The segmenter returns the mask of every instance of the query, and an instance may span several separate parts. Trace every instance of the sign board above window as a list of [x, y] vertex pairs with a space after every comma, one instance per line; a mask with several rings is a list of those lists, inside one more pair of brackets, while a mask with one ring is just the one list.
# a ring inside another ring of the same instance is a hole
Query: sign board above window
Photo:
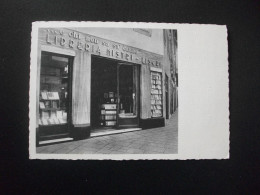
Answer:
[[[69, 49], [76, 51], [88, 52], [94, 55], [98, 55], [104, 57], [116, 59], [127, 62], [139, 64], [144, 65], [148, 65], [149, 67], [162, 68], [162, 62], [163, 56], [158, 54], [153, 53], [137, 48], [126, 45], [94, 36], [68, 29], [62, 28], [43, 28], [39, 30], [39, 39], [40, 43], [49, 46], [55, 47], [55, 49], [61, 48], [67, 51]], [[57, 56], [54, 60], [58, 61]]]

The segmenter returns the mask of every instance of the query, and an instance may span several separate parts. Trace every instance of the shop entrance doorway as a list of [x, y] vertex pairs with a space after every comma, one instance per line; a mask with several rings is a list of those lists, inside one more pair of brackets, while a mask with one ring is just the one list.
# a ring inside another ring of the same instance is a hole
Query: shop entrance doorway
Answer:
[[130, 63], [126, 63], [93, 55], [91, 61], [91, 123], [92, 131], [102, 130], [107, 129], [121, 129], [139, 127], [139, 69], [138, 65]]
[[129, 128], [138, 127], [139, 125], [139, 75], [138, 66], [134, 66], [130, 64], [122, 63], [118, 63], [117, 68], [117, 100], [118, 104], [117, 109], [118, 113], [117, 122], [117, 127], [120, 128]]

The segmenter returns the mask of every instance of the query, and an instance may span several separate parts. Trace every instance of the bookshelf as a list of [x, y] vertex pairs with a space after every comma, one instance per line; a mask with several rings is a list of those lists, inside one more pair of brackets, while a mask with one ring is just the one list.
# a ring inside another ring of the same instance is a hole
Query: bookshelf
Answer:
[[58, 125], [67, 123], [67, 114], [60, 106], [60, 99], [59, 94], [58, 92], [54, 92], [42, 91], [40, 97], [40, 102], [39, 106], [40, 108], [40, 112], [39, 125], [42, 126]]
[[100, 125], [103, 126], [107, 127], [114, 126], [116, 125], [117, 115], [117, 107], [115, 94], [112, 92], [108, 92], [110, 93], [104, 93], [104, 98], [103, 102], [106, 102], [100, 105]]
[[155, 72], [151, 71], [151, 106], [151, 116], [154, 118], [158, 117], [162, 117], [163, 110], [162, 97], [162, 74], [158, 72]]
[[65, 57], [55, 56], [51, 54], [43, 53], [41, 61], [40, 93], [39, 102], [39, 117], [38, 121], [40, 126], [44, 127], [67, 124], [68, 96], [68, 85], [69, 81], [68, 76], [68, 71], [69, 67], [68, 62], [68, 58]]

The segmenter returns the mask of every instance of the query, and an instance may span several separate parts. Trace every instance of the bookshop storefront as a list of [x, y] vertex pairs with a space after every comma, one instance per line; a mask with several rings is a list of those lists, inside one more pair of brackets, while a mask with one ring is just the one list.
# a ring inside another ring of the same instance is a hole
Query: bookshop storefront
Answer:
[[63, 28], [55, 29], [39, 29], [38, 55], [37, 68], [37, 99], [36, 106], [37, 120], [36, 139], [38, 145], [39, 141], [69, 137], [76, 139], [83, 139], [89, 137], [93, 131], [108, 129], [147, 128], [164, 125], [163, 90], [163, 84], [162, 55], [152, 53], [115, 42], [72, 30]]

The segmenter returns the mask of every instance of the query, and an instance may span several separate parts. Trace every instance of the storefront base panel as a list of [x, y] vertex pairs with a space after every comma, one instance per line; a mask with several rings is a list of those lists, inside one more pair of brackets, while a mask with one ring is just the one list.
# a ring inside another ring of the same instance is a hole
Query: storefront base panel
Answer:
[[53, 125], [49, 126], [42, 126], [37, 128], [36, 131], [36, 136], [37, 146], [40, 141], [42, 141], [51, 140], [65, 138], [70, 136], [70, 134], [67, 125]]
[[77, 127], [73, 126], [71, 130], [71, 137], [75, 139], [73, 140], [78, 140], [85, 139], [90, 137], [91, 128], [90, 126], [82, 127]]
[[[48, 130], [48, 132], [52, 130], [53, 129], [49, 127], [45, 129], [41, 127], [42, 128], [36, 128], [36, 146], [39, 146], [40, 141], [52, 140], [64, 138], [68, 138], [70, 137], [74, 139], [74, 140], [78, 140], [85, 139], [90, 137], [90, 130], [91, 128], [89, 126], [85, 127], [77, 127], [71, 126], [73, 127], [69, 128], [69, 131], [65, 133], [63, 132], [62, 134], [62, 129], [66, 128], [68, 127], [64, 127], [60, 126], [62, 127], [55, 127], [56, 134], [45, 134]], [[61, 131], [59, 134], [59, 130]]]
[[68, 129], [68, 125], [66, 124], [64, 125], [57, 125], [41, 126], [39, 128], [39, 136], [41, 137], [50, 136], [54, 136], [60, 134], [66, 134], [67, 132], [67, 135], [69, 131]]
[[[70, 137], [70, 133], [63, 133], [51, 135], [42, 135], [40, 136], [38, 132], [36, 135], [36, 145], [37, 147], [40, 146], [40, 142], [43, 142], [51, 140], [56, 140], [64, 138], [68, 138]], [[36, 132], [38, 131], [39, 133], [39, 128], [37, 128]]]
[[165, 125], [165, 118], [150, 118], [148, 119], [140, 119], [140, 127], [143, 129], [147, 129], [159, 127], [164, 127]]
[[119, 118], [118, 121], [118, 125], [117, 129], [133, 128], [137, 128], [140, 126], [138, 125], [139, 121], [137, 117], [135, 118]]
[[43, 141], [50, 140], [58, 139], [70, 137], [70, 134], [68, 133], [62, 133], [64, 134], [59, 134], [51, 135], [41, 136], [39, 137], [39, 141]]

